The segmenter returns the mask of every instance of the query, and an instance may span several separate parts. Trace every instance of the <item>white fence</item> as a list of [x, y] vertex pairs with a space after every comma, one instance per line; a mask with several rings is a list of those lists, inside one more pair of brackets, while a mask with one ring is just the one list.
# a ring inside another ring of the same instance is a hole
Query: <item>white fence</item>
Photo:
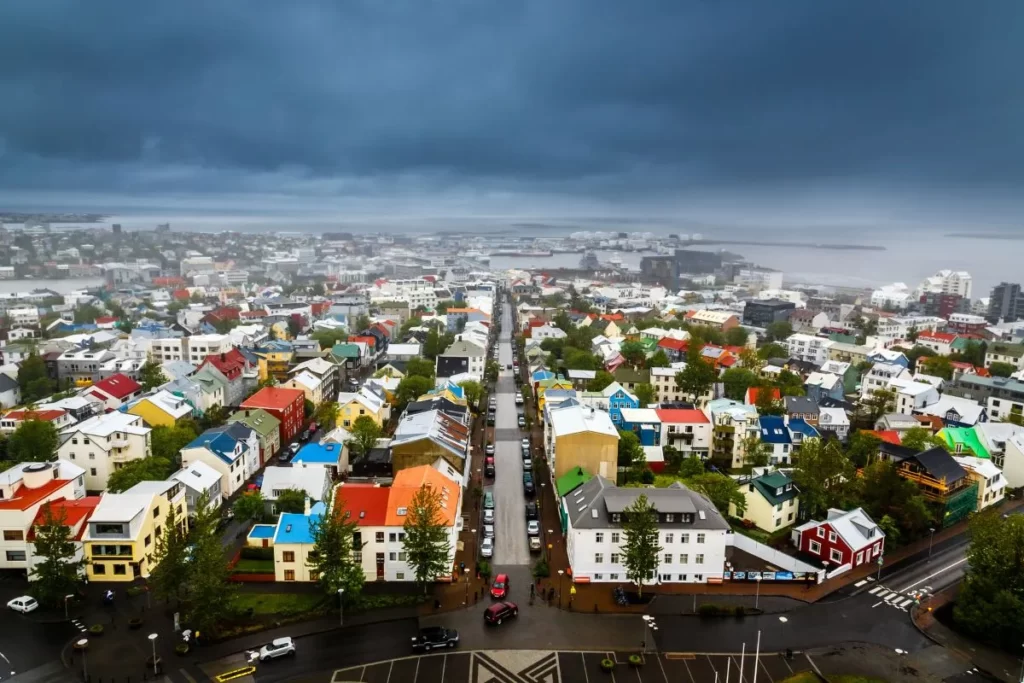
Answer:
[[759, 558], [768, 564], [785, 571], [797, 573], [812, 573], [817, 575], [819, 584], [823, 579], [824, 570], [806, 563], [798, 559], [738, 533], [730, 534], [732, 545], [736, 548]]

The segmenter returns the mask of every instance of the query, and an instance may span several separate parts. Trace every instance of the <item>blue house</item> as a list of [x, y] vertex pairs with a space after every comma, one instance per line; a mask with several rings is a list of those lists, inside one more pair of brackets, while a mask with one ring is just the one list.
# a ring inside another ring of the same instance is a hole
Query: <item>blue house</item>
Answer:
[[804, 387], [807, 397], [813, 399], [816, 403], [820, 403], [822, 398], [827, 397], [836, 400], [844, 400], [845, 397], [844, 378], [836, 374], [820, 372], [812, 372], [807, 378], [804, 384]]
[[621, 429], [623, 424], [622, 409], [637, 409], [641, 406], [638, 397], [628, 391], [619, 382], [614, 382], [600, 392], [585, 392], [580, 395], [580, 400], [583, 405], [593, 407], [608, 412], [613, 423], [616, 427]]
[[885, 363], [898, 365], [904, 368], [909, 368], [909, 360], [902, 352], [882, 349], [875, 352], [868, 356], [866, 359], [872, 363]]
[[536, 383], [545, 380], [549, 379], [553, 379], [556, 377], [555, 374], [547, 370], [541, 369], [533, 372], [531, 376], [531, 383]]
[[783, 416], [761, 416], [759, 420], [760, 430], [760, 440], [769, 447], [769, 462], [773, 465], [784, 465], [789, 464], [792, 457], [793, 444], [790, 431]]
[[813, 438], [820, 438], [820, 434], [817, 429], [807, 422], [802, 418], [788, 418], [788, 425], [791, 441], [794, 447], [798, 447], [802, 443], [804, 439]]
[[638, 436], [642, 446], [659, 446], [662, 427], [662, 422], [656, 410], [647, 408], [625, 408], [620, 410], [622, 421], [620, 429], [633, 432]]

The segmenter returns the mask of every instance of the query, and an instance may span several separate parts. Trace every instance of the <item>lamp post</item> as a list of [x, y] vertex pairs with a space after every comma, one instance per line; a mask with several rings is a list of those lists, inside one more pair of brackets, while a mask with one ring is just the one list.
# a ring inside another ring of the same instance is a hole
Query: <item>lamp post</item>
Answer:
[[156, 652], [156, 648], [155, 644], [158, 637], [158, 633], [152, 633], [147, 637], [150, 641], [152, 646], [153, 668], [154, 677], [158, 675], [158, 668]]
[[559, 601], [559, 608], [561, 608], [562, 604], [563, 580], [564, 574], [564, 570], [558, 569], [557, 572], [559, 576], [559, 595], [558, 593]]
[[77, 641], [76, 644], [82, 653], [83, 673], [83, 680], [88, 680], [87, 665], [87, 654], [88, 640], [84, 638]]
[[900, 672], [901, 668], [901, 664], [900, 660], [903, 655], [907, 654], [907, 652], [899, 648], [895, 648], [895, 652], [897, 656], [896, 665], [896, 676], [898, 679]]
[[65, 618], [67, 619], [69, 618], [68, 601], [74, 597], [73, 593], [64, 596]]
[[343, 602], [344, 588], [338, 588], [339, 602], [339, 626], [343, 626]]
[[755, 610], [759, 609], [758, 608], [759, 602], [759, 589], [762, 578], [759, 574], [755, 579], [756, 583], [755, 606]]
[[929, 528], [930, 534], [929, 548], [928, 557], [929, 562], [932, 556], [933, 547], [933, 543], [935, 530], [934, 526]]

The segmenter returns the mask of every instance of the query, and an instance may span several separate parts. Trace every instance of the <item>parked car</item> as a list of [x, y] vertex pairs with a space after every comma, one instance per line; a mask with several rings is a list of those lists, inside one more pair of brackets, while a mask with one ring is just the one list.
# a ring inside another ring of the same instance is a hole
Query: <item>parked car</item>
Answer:
[[539, 536], [530, 536], [529, 539], [529, 552], [540, 552], [542, 549], [542, 544]]
[[500, 625], [504, 620], [516, 617], [518, 614], [518, 607], [515, 603], [509, 602], [499, 602], [491, 605], [486, 609], [484, 615], [485, 623], [496, 625]]
[[536, 502], [526, 502], [525, 508], [526, 518], [529, 520], [538, 518], [538, 510]]
[[485, 455], [489, 456], [493, 456], [495, 453], [495, 447], [493, 443], [488, 443], [485, 447]]
[[515, 397], [515, 403], [520, 405], [524, 403], [524, 400], [521, 392], [516, 392]]
[[521, 441], [522, 448], [529, 449], [530, 445], [530, 440], [528, 437], [524, 437]]
[[295, 647], [293, 639], [289, 637], [282, 637], [274, 640], [270, 643], [262, 647], [259, 652], [259, 659], [261, 662], [295, 654]]
[[490, 589], [490, 594], [492, 598], [499, 599], [503, 599], [507, 597], [509, 589], [509, 578], [507, 574], [498, 574], [495, 578]]
[[495, 416], [493, 413], [489, 413], [486, 421], [488, 426], [494, 426], [495, 424]]
[[540, 530], [539, 520], [529, 520], [527, 523], [527, 532], [528, 536], [539, 536]]
[[525, 416], [521, 415], [519, 415], [518, 420], [518, 425], [520, 429], [525, 429], [526, 427], [526, 423]]
[[528, 453], [524, 453], [523, 461], [523, 465], [524, 469], [528, 470], [532, 470], [532, 460]]
[[495, 475], [495, 467], [494, 456], [486, 457], [484, 471], [485, 476], [493, 478]]
[[493, 509], [484, 509], [483, 520], [485, 524], [493, 524], [495, 520], [495, 515]]
[[494, 538], [495, 535], [494, 530], [494, 524], [484, 524], [483, 527], [483, 538]]
[[493, 556], [494, 544], [494, 538], [484, 538], [481, 543], [480, 549], [480, 553], [482, 557], [486, 558], [490, 558]]
[[32, 596], [22, 596], [10, 600], [7, 604], [8, 608], [21, 613], [26, 614], [36, 610], [39, 606], [38, 602]]
[[301, 444], [294, 442], [289, 445], [288, 450], [291, 456], [293, 456], [298, 453], [301, 448]]
[[412, 648], [414, 652], [428, 652], [434, 649], [447, 648], [453, 648], [459, 643], [459, 635], [457, 631], [453, 629], [447, 629], [443, 627], [430, 627], [420, 629], [419, 634], [412, 638]]
[[493, 492], [491, 491], [486, 491], [484, 494], [484, 509], [494, 509], [495, 506]]
[[532, 479], [528, 480], [524, 479], [523, 485], [524, 495], [530, 497], [535, 496], [535, 485]]
[[508, 370], [512, 370], [512, 364], [506, 364], [506, 369]]

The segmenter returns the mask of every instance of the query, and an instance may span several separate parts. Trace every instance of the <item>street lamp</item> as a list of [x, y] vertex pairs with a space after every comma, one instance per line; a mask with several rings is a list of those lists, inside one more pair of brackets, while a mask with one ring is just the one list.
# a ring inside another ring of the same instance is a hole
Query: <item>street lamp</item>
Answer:
[[158, 668], [156, 650], [156, 646], [155, 644], [158, 637], [158, 633], [153, 633], [148, 636], [148, 638], [151, 642], [152, 646], [153, 666], [154, 677], [158, 675]]
[[559, 607], [561, 608], [562, 604], [562, 600], [561, 598], [563, 590], [563, 584], [564, 570], [559, 569], [557, 572], [559, 576]]
[[82, 654], [83, 670], [83, 680], [88, 680], [87, 665], [87, 655], [88, 639], [83, 638], [77, 641], [76, 644]]
[[897, 654], [896, 669], [896, 675], [898, 679], [900, 673], [901, 667], [900, 659], [902, 656], [907, 654], [907, 652], [899, 648], [895, 648], [895, 653]]
[[755, 608], [757, 611], [759, 603], [759, 589], [762, 578], [759, 574], [755, 579], [756, 583]]
[[72, 599], [74, 596], [73, 594], [69, 594], [64, 596], [65, 618], [67, 619], [69, 618], [68, 605], [68, 600]]
[[929, 528], [930, 534], [929, 548], [928, 557], [929, 562], [932, 556], [933, 544], [935, 530], [934, 526]]
[[343, 626], [343, 596], [345, 589], [343, 588], [338, 588], [339, 602], [339, 626]]

